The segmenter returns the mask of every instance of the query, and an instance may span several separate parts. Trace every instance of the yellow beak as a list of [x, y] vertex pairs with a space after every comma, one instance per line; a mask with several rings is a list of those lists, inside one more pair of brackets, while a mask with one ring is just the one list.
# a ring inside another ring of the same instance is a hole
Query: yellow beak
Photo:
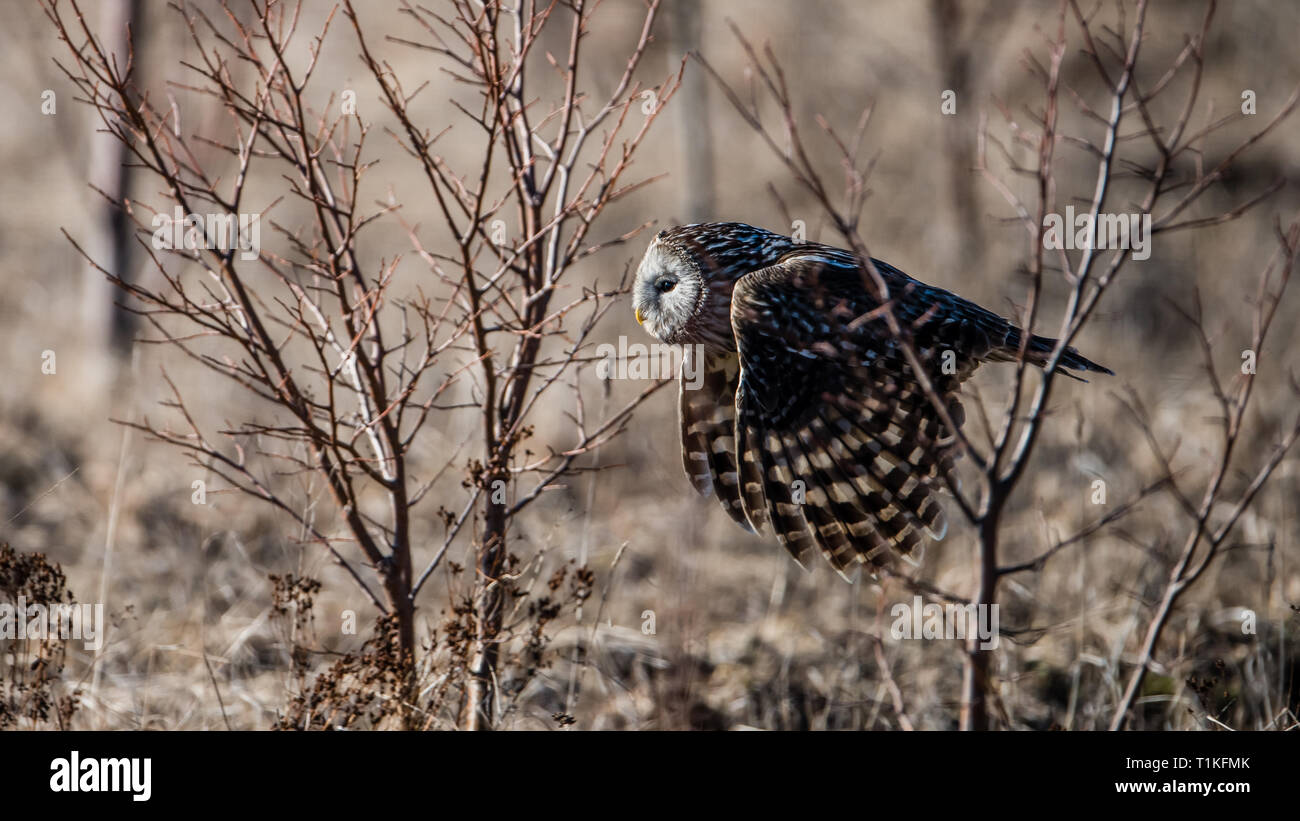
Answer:
[[635, 311], [635, 318], [639, 325], [643, 325], [644, 320], [643, 316], [638, 307]]

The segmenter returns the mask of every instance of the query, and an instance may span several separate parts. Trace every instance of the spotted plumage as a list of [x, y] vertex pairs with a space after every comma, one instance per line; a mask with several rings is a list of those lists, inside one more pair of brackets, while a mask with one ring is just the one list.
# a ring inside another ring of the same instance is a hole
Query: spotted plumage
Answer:
[[[859, 562], [881, 563], [890, 552], [907, 554], [926, 536], [941, 538], [947, 526], [936, 493], [953, 464], [953, 437], [907, 363], [854, 254], [826, 245], [800, 241], [740, 223], [705, 223], [661, 231], [647, 249], [633, 290], [636, 319], [659, 340], [686, 346], [680, 405], [684, 468], [699, 492], [716, 495], [727, 513], [742, 526], [763, 533], [769, 525], [778, 541], [800, 562], [816, 547], [842, 575]], [[959, 426], [964, 417], [956, 391], [982, 361], [1017, 361], [1022, 331], [1001, 317], [947, 291], [923, 284], [880, 260], [872, 260], [889, 288], [892, 306], [950, 419]], [[1026, 360], [1042, 366], [1056, 341], [1033, 335], [1026, 346]], [[1112, 373], [1069, 348], [1059, 362], [1064, 369]], [[702, 374], [694, 390], [684, 374]]]

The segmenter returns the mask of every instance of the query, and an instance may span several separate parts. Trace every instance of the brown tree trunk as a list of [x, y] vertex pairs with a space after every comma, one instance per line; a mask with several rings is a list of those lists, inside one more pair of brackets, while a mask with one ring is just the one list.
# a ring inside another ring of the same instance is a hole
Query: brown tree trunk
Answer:
[[493, 480], [489, 480], [487, 509], [485, 515], [478, 566], [475, 645], [475, 654], [471, 662], [469, 682], [461, 723], [465, 730], [491, 730], [495, 719], [496, 679], [504, 599], [504, 590], [501, 578], [505, 563], [506, 505], [495, 503], [491, 495]]
[[[961, 730], [990, 730], [988, 703], [990, 686], [989, 670], [993, 650], [983, 646], [978, 631], [968, 631], [966, 642], [966, 653], [960, 721]], [[980, 524], [977, 571], [980, 586], [973, 602], [980, 608], [990, 608], [996, 605], [998, 531], [1000, 515], [1000, 506], [996, 497]]]
[[[129, 193], [130, 171], [127, 165], [130, 155], [127, 145], [108, 132], [99, 131], [91, 135], [88, 176], [93, 187], [104, 194], [95, 193], [96, 228], [88, 250], [92, 259], [102, 261], [109, 272], [126, 281], [132, 280], [131, 259], [132, 226], [123, 208], [123, 201]], [[133, 315], [116, 306], [116, 288], [95, 266], [87, 266], [83, 294], [83, 313], [88, 341], [119, 354], [129, 353], [134, 335]], [[128, 37], [128, 27], [138, 51], [144, 39], [139, 0], [103, 0], [99, 10], [104, 50], [116, 57], [118, 69], [125, 72], [131, 43]], [[138, 74], [138, 62], [142, 56], [137, 50], [133, 72]]]
[[[691, 184], [681, 186], [681, 207], [686, 221], [700, 222], [716, 219], [714, 156], [711, 135], [705, 130], [702, 134], [698, 124], [709, 121], [712, 112], [709, 103], [708, 79], [703, 71], [688, 71], [684, 77], [678, 100], [678, 128], [679, 150], [685, 166], [685, 177]], [[701, 49], [701, 14], [700, 3], [689, 2], [671, 4], [671, 36], [674, 42], [669, 54], [680, 54]]]

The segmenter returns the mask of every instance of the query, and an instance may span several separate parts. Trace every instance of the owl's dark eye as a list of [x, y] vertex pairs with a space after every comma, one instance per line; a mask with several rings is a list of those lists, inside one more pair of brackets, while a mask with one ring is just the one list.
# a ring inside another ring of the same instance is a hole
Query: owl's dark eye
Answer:
[[662, 293], [666, 293], [672, 291], [675, 287], [678, 281], [666, 278], [656, 281], [655, 286], [656, 290]]

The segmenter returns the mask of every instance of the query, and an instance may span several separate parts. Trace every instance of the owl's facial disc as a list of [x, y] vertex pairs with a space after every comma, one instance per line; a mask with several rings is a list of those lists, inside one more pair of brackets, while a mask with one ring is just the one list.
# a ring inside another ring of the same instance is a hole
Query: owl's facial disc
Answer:
[[671, 343], [690, 342], [684, 336], [687, 323], [697, 310], [701, 287], [699, 275], [676, 254], [657, 239], [649, 247], [638, 270], [633, 290], [633, 307], [637, 321], [651, 334], [663, 341]]

